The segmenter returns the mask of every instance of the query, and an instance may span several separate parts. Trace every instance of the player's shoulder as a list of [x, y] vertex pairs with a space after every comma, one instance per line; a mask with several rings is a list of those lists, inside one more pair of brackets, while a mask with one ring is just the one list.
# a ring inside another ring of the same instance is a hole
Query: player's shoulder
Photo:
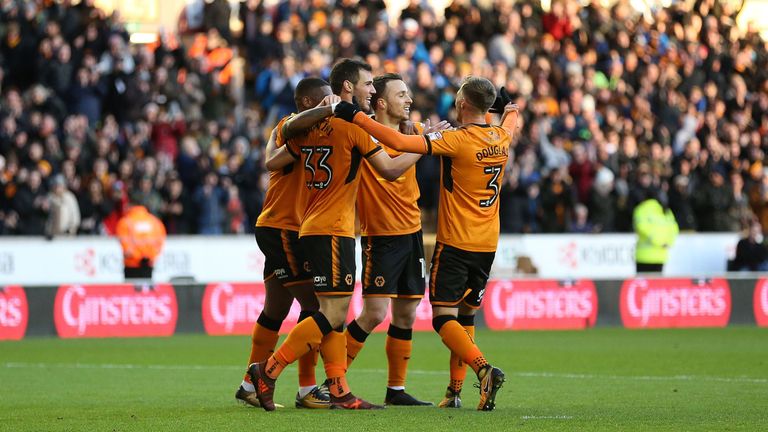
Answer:
[[427, 137], [432, 141], [444, 139], [450, 140], [456, 138], [460, 139], [462, 137], [467, 134], [466, 130], [460, 127], [454, 128], [447, 129], [440, 131], [432, 132], [425, 135]]
[[457, 128], [457, 131], [462, 131], [466, 136], [474, 138], [476, 140], [486, 142], [493, 142], [502, 141], [511, 137], [510, 133], [504, 127], [495, 125], [483, 124], [468, 124]]
[[279, 128], [287, 121], [296, 116], [296, 113], [292, 113], [290, 114], [285, 116], [278, 121], [277, 126]]
[[368, 133], [358, 126], [354, 124], [333, 116], [327, 118], [327, 123], [334, 133], [342, 136], [346, 136], [352, 139], [371, 139]]

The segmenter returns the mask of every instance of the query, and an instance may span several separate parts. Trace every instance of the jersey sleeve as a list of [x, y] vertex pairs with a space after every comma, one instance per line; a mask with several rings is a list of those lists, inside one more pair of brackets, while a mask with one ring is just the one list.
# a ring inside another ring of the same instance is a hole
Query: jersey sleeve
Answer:
[[285, 144], [284, 139], [283, 133], [282, 132], [282, 128], [286, 121], [289, 117], [286, 117], [280, 121], [277, 125], [276, 127], [276, 131], [275, 142], [276, 148], [278, 148]]
[[353, 137], [353, 141], [354, 145], [363, 156], [366, 159], [374, 155], [383, 149], [382, 147], [367, 133], [358, 127], [350, 128], [349, 130]]
[[454, 130], [448, 130], [450, 131], [435, 132], [425, 135], [427, 142], [428, 151], [427, 154], [450, 156], [455, 156], [459, 147], [460, 136], [461, 132]]
[[[286, 150], [296, 159], [301, 159], [300, 152], [301, 152], [300, 147], [300, 142], [303, 137], [298, 137], [300, 138], [291, 139], [284, 143]], [[277, 141], [277, 147], [280, 148], [280, 143]]]

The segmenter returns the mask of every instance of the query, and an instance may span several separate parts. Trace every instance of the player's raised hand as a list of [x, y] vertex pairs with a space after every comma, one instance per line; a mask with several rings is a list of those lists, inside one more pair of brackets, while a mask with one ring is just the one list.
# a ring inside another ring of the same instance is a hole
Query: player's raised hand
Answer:
[[408, 135], [413, 135], [417, 134], [417, 130], [416, 130], [414, 122], [410, 120], [406, 120], [401, 122], [399, 126], [401, 134], [402, 133]]
[[436, 132], [437, 132], [452, 128], [449, 122], [445, 120], [439, 122], [432, 126], [430, 119], [427, 119], [424, 124], [424, 130], [423, 134], [425, 135]]
[[339, 118], [351, 123], [358, 112], [361, 112], [361, 107], [353, 100], [353, 104], [345, 101], [341, 101], [335, 106], [334, 111], [334, 115]]
[[506, 107], [512, 100], [512, 96], [508, 92], [505, 87], [501, 87], [498, 92], [496, 99], [493, 104], [489, 110], [489, 112], [499, 114], [504, 112]]
[[507, 114], [514, 112], [517, 113], [519, 112], [519, 108], [518, 104], [510, 102], [511, 103], [506, 104], [504, 108], [504, 113]]

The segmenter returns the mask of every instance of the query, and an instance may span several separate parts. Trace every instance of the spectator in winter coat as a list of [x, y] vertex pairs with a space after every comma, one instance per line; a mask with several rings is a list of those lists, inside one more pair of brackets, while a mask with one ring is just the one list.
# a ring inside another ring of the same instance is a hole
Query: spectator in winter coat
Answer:
[[197, 208], [198, 220], [198, 229], [200, 234], [210, 234], [215, 235], [222, 234], [227, 214], [227, 206], [229, 199], [227, 190], [219, 185], [219, 178], [217, 174], [213, 172], [209, 172], [205, 177], [204, 182], [196, 191], [194, 195], [194, 202]]
[[20, 187], [13, 199], [13, 208], [18, 216], [18, 221], [17, 234], [22, 235], [26, 235], [41, 236], [45, 234], [46, 223], [50, 207], [50, 203], [46, 193], [42, 185], [42, 178], [41, 173], [37, 170], [31, 170], [28, 175], [27, 182]]
[[52, 190], [49, 195], [50, 209], [47, 232], [50, 236], [75, 235], [80, 225], [81, 217], [79, 206], [74, 194], [67, 188], [65, 179], [63, 175], [56, 175], [52, 182]]
[[705, 183], [697, 192], [694, 198], [695, 207], [699, 216], [699, 230], [706, 232], [726, 232], [731, 229], [730, 216], [729, 214], [735, 202], [732, 189], [725, 181], [726, 176], [723, 168], [719, 166], [713, 166], [709, 173], [709, 182]]

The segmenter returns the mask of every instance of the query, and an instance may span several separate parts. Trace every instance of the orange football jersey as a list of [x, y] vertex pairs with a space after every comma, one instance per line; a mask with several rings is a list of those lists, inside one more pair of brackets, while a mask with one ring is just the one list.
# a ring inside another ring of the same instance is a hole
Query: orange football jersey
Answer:
[[305, 136], [289, 141], [288, 148], [295, 158], [300, 159], [304, 174], [304, 189], [308, 190], [308, 198], [299, 233], [300, 237], [311, 235], [330, 235], [354, 238], [355, 199], [357, 195], [360, 178], [358, 174], [363, 159], [370, 157], [381, 151], [381, 147], [375, 143], [367, 133], [357, 126], [334, 117], [329, 117], [311, 128]]
[[463, 250], [477, 252], [496, 252], [499, 235], [499, 213], [498, 198], [507, 161], [512, 137], [504, 127], [472, 124], [463, 126], [458, 129], [427, 134], [429, 154], [441, 156], [441, 189], [438, 212], [437, 241]]
[[[304, 175], [301, 169], [301, 164], [297, 161], [279, 170], [271, 171], [269, 175], [269, 182], [262, 210], [256, 222], [256, 227], [266, 227], [298, 231], [300, 226], [306, 203], [307, 195], [306, 190], [303, 186], [304, 182]], [[282, 125], [294, 115], [292, 114], [281, 119], [277, 126], [276, 144], [278, 148], [283, 145]]]
[[[420, 192], [416, 178], [416, 169], [415, 165], [411, 167], [397, 179], [391, 182], [380, 176], [367, 161], [362, 164], [360, 185], [357, 198], [357, 208], [362, 236], [386, 236], [410, 234], [421, 230], [421, 214], [417, 202]], [[393, 158], [404, 154], [382, 145], [383, 149]], [[417, 133], [422, 134], [423, 127], [419, 124], [415, 124]]]

